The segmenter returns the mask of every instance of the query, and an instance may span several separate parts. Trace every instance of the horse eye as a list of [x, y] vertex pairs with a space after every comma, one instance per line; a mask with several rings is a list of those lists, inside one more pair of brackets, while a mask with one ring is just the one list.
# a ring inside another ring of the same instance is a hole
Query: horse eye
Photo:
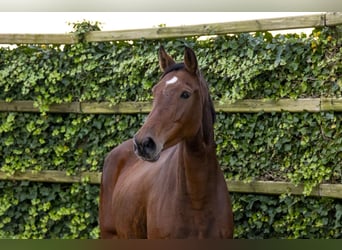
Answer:
[[182, 93], [180, 97], [184, 99], [188, 99], [191, 95], [192, 94], [186, 91], [182, 92]]

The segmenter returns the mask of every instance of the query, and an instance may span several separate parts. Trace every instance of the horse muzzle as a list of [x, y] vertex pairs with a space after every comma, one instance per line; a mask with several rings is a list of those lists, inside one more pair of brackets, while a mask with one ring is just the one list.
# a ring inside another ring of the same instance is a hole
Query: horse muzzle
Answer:
[[157, 145], [154, 140], [150, 137], [143, 138], [142, 140], [138, 140], [134, 135], [133, 142], [133, 148], [136, 155], [140, 158], [145, 161], [154, 162], [158, 160], [159, 159], [161, 150], [159, 150]]

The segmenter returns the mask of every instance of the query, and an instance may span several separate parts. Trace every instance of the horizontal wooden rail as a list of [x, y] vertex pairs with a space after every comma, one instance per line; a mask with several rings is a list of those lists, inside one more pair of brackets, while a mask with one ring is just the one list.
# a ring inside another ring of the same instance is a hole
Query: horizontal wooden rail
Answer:
[[[92, 42], [117, 41], [127, 40], [148, 39], [156, 39], [171, 38], [191, 36], [200, 36], [211, 35], [230, 34], [246, 32], [281, 30], [330, 26], [342, 24], [342, 13], [328, 13], [291, 17], [285, 17], [264, 19], [245, 21], [226, 22], [222, 23], [205, 24], [191, 25], [175, 27], [163, 27], [142, 29], [138, 29], [111, 31], [94, 31], [90, 32], [85, 35], [85, 41]], [[0, 44], [73, 44], [80, 41], [75, 33], [68, 34], [0, 34]]]
[[68, 34], [0, 34], [0, 44], [74, 44], [78, 42], [78, 38], [76, 34], [70, 33]]
[[101, 179], [101, 173], [97, 172], [83, 172], [76, 175], [68, 175], [66, 171], [47, 170], [42, 171], [38, 172], [35, 171], [17, 172], [13, 175], [9, 175], [9, 174], [0, 170], [0, 180], [7, 180], [26, 181], [39, 182], [62, 183], [79, 183], [83, 181], [92, 184], [99, 184]]
[[99, 31], [89, 32], [86, 36], [86, 41], [93, 41], [134, 40], [142, 38], [147, 39], [153, 39], [170, 38], [192, 36], [219, 35], [226, 34], [230, 34], [246, 32], [281, 30], [318, 27], [338, 25], [342, 23], [342, 13], [326, 13], [324, 14], [290, 17], [272, 18], [266, 19], [231, 22], [208, 24], [191, 25], [187, 26], [173, 27], [163, 27], [138, 30], [126, 30], [118, 32], [112, 31]]
[[[342, 98], [327, 98], [323, 97], [321, 98], [289, 99], [270, 100], [264, 99], [253, 99], [239, 100], [235, 102], [222, 102], [218, 101], [214, 102], [216, 112], [237, 113], [274, 112], [280, 112], [284, 111], [293, 112], [312, 112], [331, 111], [342, 112]], [[53, 113], [71, 113], [94, 114], [129, 114], [146, 113], [150, 112], [152, 106], [151, 102], [124, 102], [114, 105], [107, 102], [102, 102], [98, 103], [92, 102], [74, 102], [70, 103], [55, 104], [50, 106], [48, 112]], [[39, 112], [39, 108], [34, 106], [34, 101], [11, 101], [13, 102], [0, 101], [0, 112]]]
[[[47, 182], [54, 183], [77, 183], [84, 182], [92, 184], [100, 184], [101, 176], [101, 172], [83, 172], [76, 175], [67, 175], [67, 173], [62, 171], [46, 170], [39, 172], [35, 172], [29, 171], [16, 173], [13, 175], [8, 175], [7, 173], [0, 171], [0, 180], [19, 181]], [[269, 194], [276, 195], [287, 193], [290, 193], [296, 195], [303, 195], [304, 187], [302, 184], [297, 186], [291, 183], [287, 182], [261, 181], [254, 181], [250, 182], [227, 180], [227, 184], [230, 192], [247, 193]], [[342, 184], [320, 184], [312, 190], [310, 196], [327, 197], [342, 199]]]
[[[304, 189], [304, 185], [297, 185], [287, 182], [265, 181], [254, 181], [250, 182], [238, 181], [226, 181], [230, 192], [248, 193], [271, 194], [277, 195], [284, 194], [288, 193], [296, 195], [303, 195]], [[335, 198], [342, 199], [342, 184], [320, 184], [314, 188], [310, 194], [310, 196], [325, 197]]]

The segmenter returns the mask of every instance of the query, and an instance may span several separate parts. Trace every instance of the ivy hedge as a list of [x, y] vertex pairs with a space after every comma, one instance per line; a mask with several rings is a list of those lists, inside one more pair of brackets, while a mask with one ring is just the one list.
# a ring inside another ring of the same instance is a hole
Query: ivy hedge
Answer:
[[[146, 40], [119, 42], [81, 42], [71, 45], [19, 45], [15, 48], [0, 48], [0, 100], [33, 100], [41, 113], [2, 112], [0, 128], [0, 170], [12, 174], [16, 171], [64, 170], [73, 175], [80, 171], [101, 171], [105, 155], [114, 147], [132, 136], [143, 123], [145, 115], [57, 114], [47, 112], [49, 104], [76, 101], [108, 101], [112, 104], [127, 101], [151, 101], [151, 88], [156, 82], [160, 74], [158, 66], [157, 51], [161, 43], [178, 60], [182, 59], [184, 45], [192, 47], [198, 56], [199, 64], [208, 82], [214, 100], [234, 100], [250, 98], [265, 98], [269, 99], [319, 97], [342, 97], [342, 27], [327, 27], [313, 30], [312, 35], [298, 34], [275, 35], [265, 32], [211, 37], [207, 39], [192, 37], [178, 39]], [[310, 113], [254, 113], [218, 113], [215, 128], [218, 158], [227, 179], [289, 181], [296, 184], [305, 184], [304, 196], [293, 196], [286, 194], [279, 196], [240, 194], [232, 194], [237, 238], [342, 238], [342, 201], [337, 199], [307, 197], [313, 187], [320, 183], [342, 183], [342, 134], [341, 113], [332, 112]], [[99, 187], [86, 182], [75, 184], [59, 184], [10, 181], [0, 181], [0, 238], [98, 238], [99, 234], [97, 216]], [[99, 30], [98, 24], [82, 23], [75, 24], [75, 30], [81, 37], [90, 30]]]

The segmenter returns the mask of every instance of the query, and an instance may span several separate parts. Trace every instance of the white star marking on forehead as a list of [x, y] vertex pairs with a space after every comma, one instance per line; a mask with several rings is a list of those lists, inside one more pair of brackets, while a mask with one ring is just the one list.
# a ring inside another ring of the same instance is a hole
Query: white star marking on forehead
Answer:
[[178, 80], [179, 79], [175, 76], [173, 76], [170, 80], [166, 81], [167, 86], [168, 85], [171, 84], [175, 84]]

